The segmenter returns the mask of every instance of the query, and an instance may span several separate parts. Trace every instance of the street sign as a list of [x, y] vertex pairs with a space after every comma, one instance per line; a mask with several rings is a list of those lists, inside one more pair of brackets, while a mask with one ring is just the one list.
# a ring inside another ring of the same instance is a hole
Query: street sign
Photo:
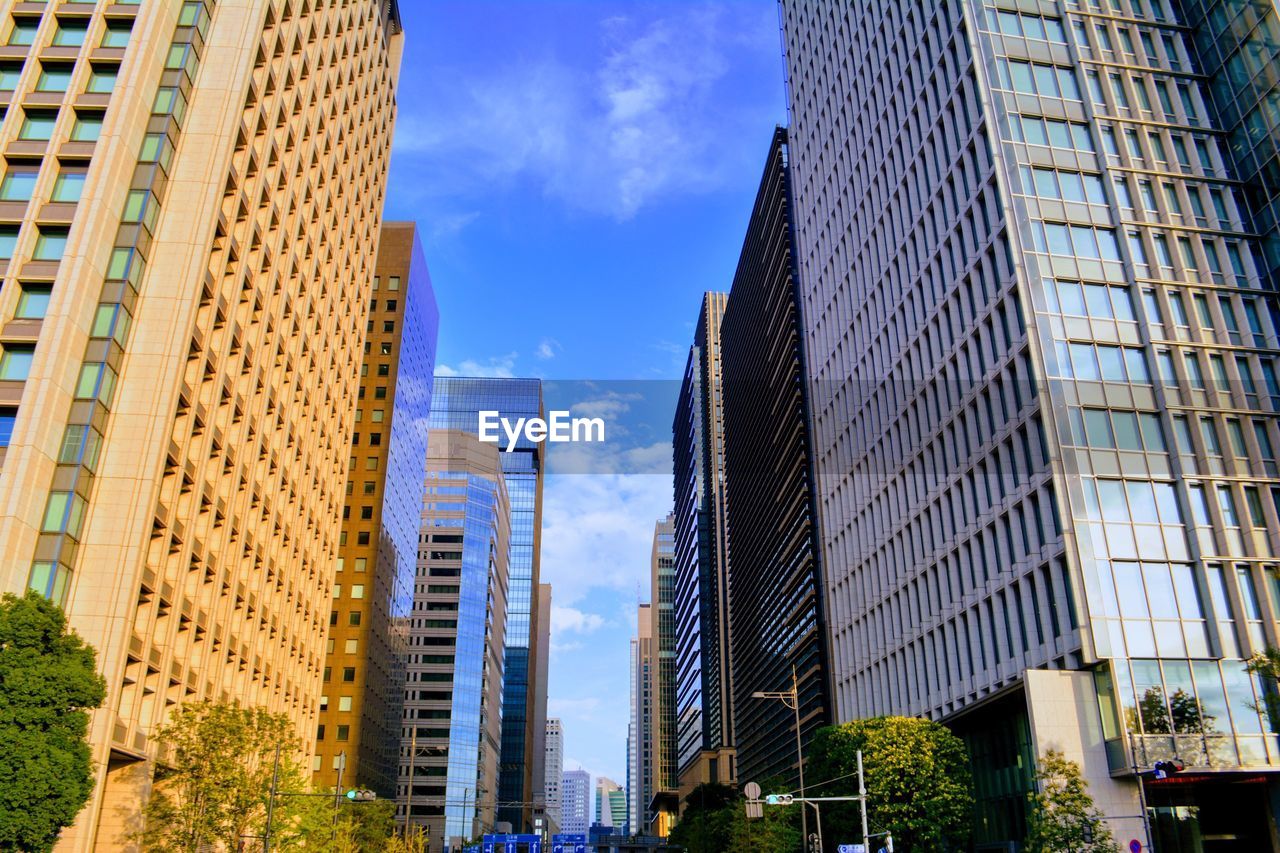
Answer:
[[864, 844], [840, 844], [838, 847], [838, 853], [866, 853], [866, 848]]
[[1131, 853], [1141, 853], [1143, 845], [1138, 839], [1131, 839], [1128, 846]]
[[743, 791], [747, 799], [752, 800], [757, 800], [760, 798], [761, 788], [759, 784], [755, 782], [748, 782], [744, 787]]

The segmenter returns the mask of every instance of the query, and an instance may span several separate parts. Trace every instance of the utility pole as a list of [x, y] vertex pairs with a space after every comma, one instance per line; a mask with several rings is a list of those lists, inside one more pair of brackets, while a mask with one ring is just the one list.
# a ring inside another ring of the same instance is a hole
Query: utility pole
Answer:
[[[801, 800], [806, 799], [806, 789], [804, 775], [804, 766], [801, 729], [801, 718], [799, 706], [798, 687], [798, 681], [796, 667], [792, 663], [792, 683], [790, 691], [758, 691], [752, 694], [752, 698], [761, 699], [774, 699], [782, 701], [784, 706], [794, 711], [797, 763]], [[809, 841], [807, 811], [802, 804], [801, 810], [802, 826], [802, 835], [807, 846]], [[819, 818], [819, 844], [821, 832]]]
[[274, 758], [272, 780], [267, 807], [267, 814], [263, 837], [263, 853], [269, 853], [275, 799], [278, 791], [280, 756], [281, 746], [277, 743], [274, 753]]
[[857, 765], [859, 788], [859, 800], [861, 816], [861, 825], [864, 850], [869, 850], [868, 823], [866, 805], [866, 793], [864, 776], [863, 771], [863, 757], [861, 749], [857, 750]]
[[335, 789], [333, 814], [332, 818], [331, 841], [336, 844], [336, 838], [339, 808], [341, 804], [342, 786], [342, 777], [345, 769], [346, 759], [345, 749], [337, 757], [338, 768], [337, 783]]
[[413, 790], [416, 774], [416, 760], [417, 756], [416, 741], [417, 727], [415, 723], [411, 731], [409, 771], [409, 781], [406, 796], [406, 806], [404, 830], [404, 838], [408, 839], [410, 831], [410, 825], [412, 818], [412, 810]]

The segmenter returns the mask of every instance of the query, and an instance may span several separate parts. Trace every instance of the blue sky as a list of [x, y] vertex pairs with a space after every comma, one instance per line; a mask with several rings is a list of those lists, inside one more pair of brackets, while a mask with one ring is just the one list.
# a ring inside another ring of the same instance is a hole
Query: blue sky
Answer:
[[[406, 39], [386, 217], [417, 221], [441, 310], [439, 370], [466, 375], [527, 375], [576, 380], [679, 380], [703, 290], [728, 290], [774, 125], [785, 122], [783, 74], [775, 0], [719, 2], [514, 2], [401, 0]], [[652, 522], [671, 507], [671, 482], [664, 475], [550, 475], [545, 490], [542, 579], [555, 587], [549, 713], [564, 720], [566, 765], [624, 781], [628, 652], [638, 600], [648, 600]]]

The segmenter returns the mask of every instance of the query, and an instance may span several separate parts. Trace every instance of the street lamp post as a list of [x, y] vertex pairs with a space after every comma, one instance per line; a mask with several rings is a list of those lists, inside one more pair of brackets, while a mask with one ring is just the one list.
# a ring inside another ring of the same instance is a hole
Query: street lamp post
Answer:
[[[790, 691], [757, 691], [752, 694], [752, 698], [759, 699], [773, 699], [781, 701], [788, 708], [793, 710], [795, 719], [795, 728], [800, 795], [802, 799], [806, 797], [801, 731], [801, 721], [798, 692], [798, 680], [794, 663], [792, 669], [792, 685]], [[802, 827], [802, 834], [807, 846], [809, 838], [807, 828], [807, 812], [802, 803], [801, 809]], [[821, 844], [820, 831], [819, 827], [819, 843]]]

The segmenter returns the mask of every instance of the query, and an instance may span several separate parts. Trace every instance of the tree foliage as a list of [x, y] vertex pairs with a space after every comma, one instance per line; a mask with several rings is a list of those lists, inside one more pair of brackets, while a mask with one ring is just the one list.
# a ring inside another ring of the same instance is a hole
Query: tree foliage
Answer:
[[[150, 851], [195, 851], [214, 844], [235, 851], [244, 836], [261, 836], [264, 829], [276, 753], [280, 755], [279, 791], [305, 791], [304, 777], [295, 759], [299, 745], [288, 717], [234, 704], [201, 702], [184, 705], [174, 711], [168, 724], [155, 734], [166, 758], [165, 767], [158, 771], [155, 788], [144, 809], [143, 846]], [[301, 798], [277, 798], [273, 823], [286, 828], [299, 819]]]
[[745, 811], [745, 800], [734, 787], [719, 783], [705, 783], [695, 788], [685, 799], [685, 812], [670, 834], [669, 843], [682, 846], [687, 853], [793, 853], [801, 847], [798, 807], [766, 807], [762, 819], [747, 819]]
[[66, 618], [58, 607], [37, 593], [29, 592], [22, 598], [6, 594], [0, 602], [0, 778], [6, 780], [0, 788], [0, 849], [39, 852], [51, 850], [61, 829], [72, 822], [92, 793], [93, 777], [90, 752], [86, 740], [90, 710], [99, 706], [105, 697], [105, 683], [95, 670], [95, 651], [66, 626]]
[[1089, 793], [1078, 764], [1056, 751], [1050, 751], [1041, 756], [1036, 776], [1039, 792], [1029, 795], [1030, 805], [1026, 846], [1027, 853], [1115, 853], [1118, 848], [1107, 825]]
[[686, 798], [684, 810], [679, 821], [672, 829], [669, 839], [672, 844], [680, 845], [689, 853], [726, 853], [732, 822], [732, 808], [736, 803], [741, 809], [739, 793], [732, 786], [719, 783], [704, 783], [694, 788]]
[[[871, 832], [892, 832], [896, 849], [920, 852], [963, 849], [969, 837], [973, 804], [968, 756], [963, 742], [944, 727], [931, 721], [907, 717], [878, 717], [820, 729], [814, 737], [806, 770], [811, 795], [844, 796], [857, 794], [857, 751], [862, 750], [867, 793], [868, 824]], [[825, 839], [862, 840], [858, 804], [824, 806], [822, 816]]]

